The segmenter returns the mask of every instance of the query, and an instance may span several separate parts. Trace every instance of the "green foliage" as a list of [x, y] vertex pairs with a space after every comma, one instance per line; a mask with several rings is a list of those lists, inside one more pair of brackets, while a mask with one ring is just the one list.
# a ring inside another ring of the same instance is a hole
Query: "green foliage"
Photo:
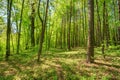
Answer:
[[116, 46], [109, 46], [109, 49], [112, 50], [119, 50], [120, 49], [120, 45]]
[[13, 80], [13, 76], [9, 76], [3, 77], [5, 76], [0, 76], [0, 80]]
[[81, 79], [79, 75], [73, 74], [68, 72], [66, 76], [66, 80], [77, 80]]
[[103, 79], [101, 80], [109, 80], [110, 78], [110, 76], [106, 76], [101, 78]]

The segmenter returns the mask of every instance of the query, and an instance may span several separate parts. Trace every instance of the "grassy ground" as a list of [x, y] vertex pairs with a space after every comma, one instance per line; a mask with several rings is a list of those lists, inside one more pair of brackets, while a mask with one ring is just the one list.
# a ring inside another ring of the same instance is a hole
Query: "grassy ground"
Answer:
[[74, 49], [71, 51], [63, 52], [63, 51], [58, 49], [49, 51], [43, 52], [41, 60], [38, 64], [37, 60], [37, 56], [36, 51], [26, 51], [18, 55], [14, 54], [11, 57], [10, 55], [10, 60], [6, 62], [1, 55], [0, 60], [0, 80], [59, 80], [57, 79], [62, 80], [120, 80], [120, 49], [110, 47], [109, 49], [105, 51], [106, 55], [106, 59], [104, 59], [101, 53], [101, 49], [100, 48], [96, 48], [95, 51], [95, 62], [94, 64], [90, 64], [86, 63], [86, 50], [81, 48]]

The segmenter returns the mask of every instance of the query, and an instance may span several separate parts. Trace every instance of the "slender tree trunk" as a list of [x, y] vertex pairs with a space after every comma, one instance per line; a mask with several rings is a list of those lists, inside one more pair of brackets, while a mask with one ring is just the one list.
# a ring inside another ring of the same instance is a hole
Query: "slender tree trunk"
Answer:
[[[79, 30], [79, 46], [83, 46], [82, 45], [81, 33], [82, 31], [81, 30], [82, 26], [81, 28], [82, 24], [82, 20], [81, 13], [76, 13], [80, 15], [79, 19], [80, 18], [79, 24], [80, 22], [79, 27], [80, 25]], [[80, 5], [79, 6], [80, 8]]]
[[104, 0], [103, 5], [103, 33], [102, 40], [103, 38], [102, 43], [102, 53], [104, 58], [105, 58], [104, 53], [105, 41], [105, 36], [106, 32], [105, 34], [106, 30], [106, 22], [105, 13], [106, 9], [105, 11], [106, 7], [106, 3], [105, 0]]
[[118, 4], [119, 10], [119, 22], [120, 20], [120, 0], [118, 0]]
[[12, 42], [12, 48], [14, 54], [14, 41], [13, 43], [14, 39], [13, 41], [13, 35], [11, 33], [11, 41], [12, 39], [11, 44]]
[[83, 31], [82, 36], [82, 43], [84, 47], [85, 45], [85, 27], [84, 18], [85, 20], [84, 15], [84, 2], [82, 2], [82, 21], [81, 19], [82, 23], [82, 30], [83, 28], [82, 33]]
[[17, 52], [15, 53], [19, 54], [20, 46], [20, 42], [21, 30], [22, 19], [24, 6], [24, 0], [22, 2], [22, 6], [20, 18], [20, 22], [18, 31], [18, 35], [17, 48]]
[[51, 45], [51, 41], [52, 31], [50, 27], [49, 31], [48, 42], [48, 51], [50, 49]]
[[100, 46], [102, 38], [101, 35], [102, 37], [101, 32], [101, 21], [100, 17], [99, 10], [98, 0], [96, 0], [97, 12], [97, 46]]
[[60, 37], [60, 43], [61, 47], [60, 47], [62, 50], [63, 46], [63, 18], [61, 22], [61, 26]]
[[45, 46], [47, 52], [48, 48], [48, 39], [49, 35], [48, 34], [49, 31], [50, 30], [46, 29], [45, 34], [45, 39], [46, 43], [45, 41], [46, 45]]
[[58, 34], [56, 29], [56, 35], [55, 44], [55, 48], [57, 48], [58, 42]]
[[[120, 25], [117, 30], [118, 36], [118, 43], [120, 46]], [[119, 22], [120, 20], [120, 0], [118, 0], [118, 4], [119, 10]]]
[[[42, 52], [42, 47], [44, 38], [45, 28], [46, 30], [47, 17], [49, 5], [49, 0], [47, 0], [46, 11], [44, 20], [42, 20], [42, 29], [40, 37], [41, 37], [40, 40], [39, 48], [38, 53], [38, 63], [40, 60], [40, 56]], [[41, 19], [41, 17], [39, 16], [40, 21]], [[40, 5], [40, 0], [39, 2], [39, 7]], [[39, 13], [39, 15], [40, 15], [40, 14]]]
[[35, 39], [34, 35], [35, 23], [35, 4], [34, 1], [31, 5], [31, 46], [34, 47], [35, 45]]
[[64, 48], [66, 48], [66, 18], [63, 18], [63, 40]]
[[106, 7], [106, 47], [109, 47], [110, 40], [109, 42], [110, 39], [110, 35], [109, 28], [108, 16], [108, 12]]
[[89, 63], [93, 63], [94, 61], [94, 0], [87, 0], [90, 2], [88, 3], [89, 9], [89, 18], [88, 16], [89, 20], [89, 24], [88, 35], [88, 44], [87, 57], [87, 62]]
[[102, 40], [103, 38], [102, 43], [102, 50], [103, 58], [105, 58], [105, 51], [104, 53], [105, 49], [105, 42], [106, 30], [106, 4], [105, 0], [104, 0], [103, 5], [103, 35]]
[[74, 21], [73, 24], [73, 30], [72, 37], [73, 35], [72, 39], [72, 41], [73, 39], [72, 44], [73, 49], [76, 45], [75, 42], [76, 44], [76, 37], [78, 37], [74, 34], [76, 34], [76, 29], [75, 18], [75, 14], [73, 20]]
[[12, 0], [7, 0], [7, 32], [6, 45], [6, 60], [8, 60], [10, 55], [10, 41], [11, 27], [11, 14], [12, 4]]
[[[117, 30], [115, 25], [114, 24], [113, 35], [112, 36], [114, 37], [112, 37], [114, 45], [116, 46], [117, 44], [117, 35], [116, 30]], [[118, 21], [117, 20], [116, 11], [116, 1], [118, 0], [113, 0], [114, 10], [114, 19], [115, 17], [114, 22]]]
[[72, 11], [72, 0], [70, 2], [70, 13], [69, 18], [70, 20], [69, 21], [68, 34], [68, 50], [71, 50], [71, 38], [70, 37], [71, 33], [70, 35], [71, 29], [71, 23]]
[[86, 8], [86, 0], [84, 0], [83, 5], [84, 3], [84, 30], [85, 28], [84, 33], [84, 40], [85, 38], [84, 42], [84, 46], [88, 45], [85, 43], [87, 43], [86, 39], [87, 27], [87, 20], [86, 15], [87, 17]]

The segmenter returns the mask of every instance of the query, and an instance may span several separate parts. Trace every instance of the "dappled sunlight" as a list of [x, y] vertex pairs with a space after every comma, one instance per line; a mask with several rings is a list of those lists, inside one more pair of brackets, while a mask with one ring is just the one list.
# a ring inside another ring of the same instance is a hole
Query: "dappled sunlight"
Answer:
[[5, 73], [3, 73], [5, 76], [14, 75], [18, 72], [17, 71], [15, 68], [10, 68], [7, 70], [3, 72]]
[[82, 59], [67, 59], [63, 58], [62, 60], [61, 58], [61, 62], [63, 62], [70, 65], [71, 64], [75, 64]]
[[[35, 79], [42, 78], [47, 79], [47, 78], [52, 79], [54, 75], [55, 76], [59, 77], [63, 76], [64, 79], [67, 79], [70, 75], [75, 77], [78, 79], [83, 77], [80, 76], [84, 76], [88, 78], [91, 77], [92, 79], [92, 77], [96, 80], [101, 80], [102, 78], [117, 79], [118, 79], [120, 75], [117, 73], [120, 73], [120, 63], [117, 61], [120, 61], [120, 57], [118, 57], [115, 55], [106, 55], [106, 56], [105, 60], [102, 55], [97, 52], [95, 55], [95, 63], [90, 64], [86, 63], [86, 51], [82, 49], [82, 50], [69, 51], [65, 52], [59, 52], [53, 53], [50, 51], [46, 53], [43, 53], [42, 58], [41, 56], [41, 61], [39, 62], [36, 61], [37, 57], [36, 54], [30, 53], [31, 54], [27, 54], [27, 51], [25, 54], [23, 53], [19, 55], [10, 56], [11, 60], [7, 62], [5, 61], [1, 61], [0, 64], [0, 75], [6, 76], [14, 76], [12, 77], [16, 80], [27, 79]], [[23, 55], [26, 58], [24, 59], [23, 60]], [[45, 78], [45, 76], [46, 76], [48, 77]]]
[[0, 80], [120, 80], [120, 0], [0, 0]]
[[71, 51], [67, 52], [57, 53], [58, 54], [70, 54], [68, 55], [72, 54], [76, 54], [80, 51]]
[[90, 77], [91, 76], [95, 75], [97, 80], [104, 76], [105, 77], [110, 77], [111, 76], [110, 80], [111, 78], [114, 79], [118, 79], [119, 77], [118, 73], [120, 73], [120, 65], [114, 64], [113, 65], [112, 61], [106, 62], [106, 60], [100, 59], [102, 60], [98, 59], [100, 60], [95, 60], [95, 63], [92, 64], [84, 63], [81, 64], [81, 61], [76, 68], [79, 69], [80, 73], [82, 71], [88, 73], [89, 73]]

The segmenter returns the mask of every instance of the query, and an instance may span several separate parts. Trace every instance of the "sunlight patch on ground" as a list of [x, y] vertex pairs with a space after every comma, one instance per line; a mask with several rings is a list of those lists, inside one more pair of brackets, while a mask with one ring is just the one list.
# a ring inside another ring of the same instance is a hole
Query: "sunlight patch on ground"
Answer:
[[55, 53], [56, 54], [70, 54], [68, 55], [72, 54], [75, 54], [79, 52], [77, 51], [69, 51], [71, 52], [67, 52]]
[[62, 57], [61, 62], [67, 63], [65, 64], [71, 64], [76, 63], [81, 60], [79, 59], [69, 59], [63, 58]]
[[[86, 76], [88, 78], [92, 76], [96, 78], [93, 79], [99, 80], [103, 79], [100, 77], [107, 77], [109, 80], [109, 77], [113, 77], [113, 79], [117, 79], [119, 78], [120, 68], [120, 57], [116, 56], [117, 55], [111, 56], [113, 55], [106, 56], [106, 59], [103, 58], [102, 54], [99, 54], [99, 52], [96, 52], [95, 57], [95, 63], [91, 64], [86, 63], [86, 51], [83, 49], [79, 49], [76, 51], [62, 52], [56, 53], [58, 52], [53, 53], [51, 52], [42, 54], [41, 62], [38, 62], [36, 61], [37, 57], [35, 53], [35, 55], [31, 54], [31, 56], [27, 55], [17, 55], [17, 57], [20, 59], [16, 59], [16, 56], [11, 56], [13, 58], [11, 58], [12, 60], [8, 62], [3, 61], [1, 62], [0, 63], [0, 72], [1, 70], [0, 74], [4, 74], [5, 76], [10, 75], [14, 75], [14, 80], [29, 79], [31, 78], [29, 77], [36, 78], [41, 77], [45, 77], [47, 76], [52, 79], [54, 79], [50, 77], [54, 77], [57, 73], [58, 75], [59, 70], [63, 73], [64, 77], [76, 77], [77, 75], [80, 76]], [[23, 58], [23, 56], [26, 56], [26, 59]]]
[[14, 75], [18, 72], [17, 71], [15, 68], [9, 68], [8, 70], [4, 71], [4, 74], [5, 76]]
[[66, 52], [56, 53], [57, 54], [70, 54], [68, 55], [73, 54], [78, 54], [79, 52], [79, 54], [87, 52], [84, 50], [78, 50], [76, 51], [70, 51]]

